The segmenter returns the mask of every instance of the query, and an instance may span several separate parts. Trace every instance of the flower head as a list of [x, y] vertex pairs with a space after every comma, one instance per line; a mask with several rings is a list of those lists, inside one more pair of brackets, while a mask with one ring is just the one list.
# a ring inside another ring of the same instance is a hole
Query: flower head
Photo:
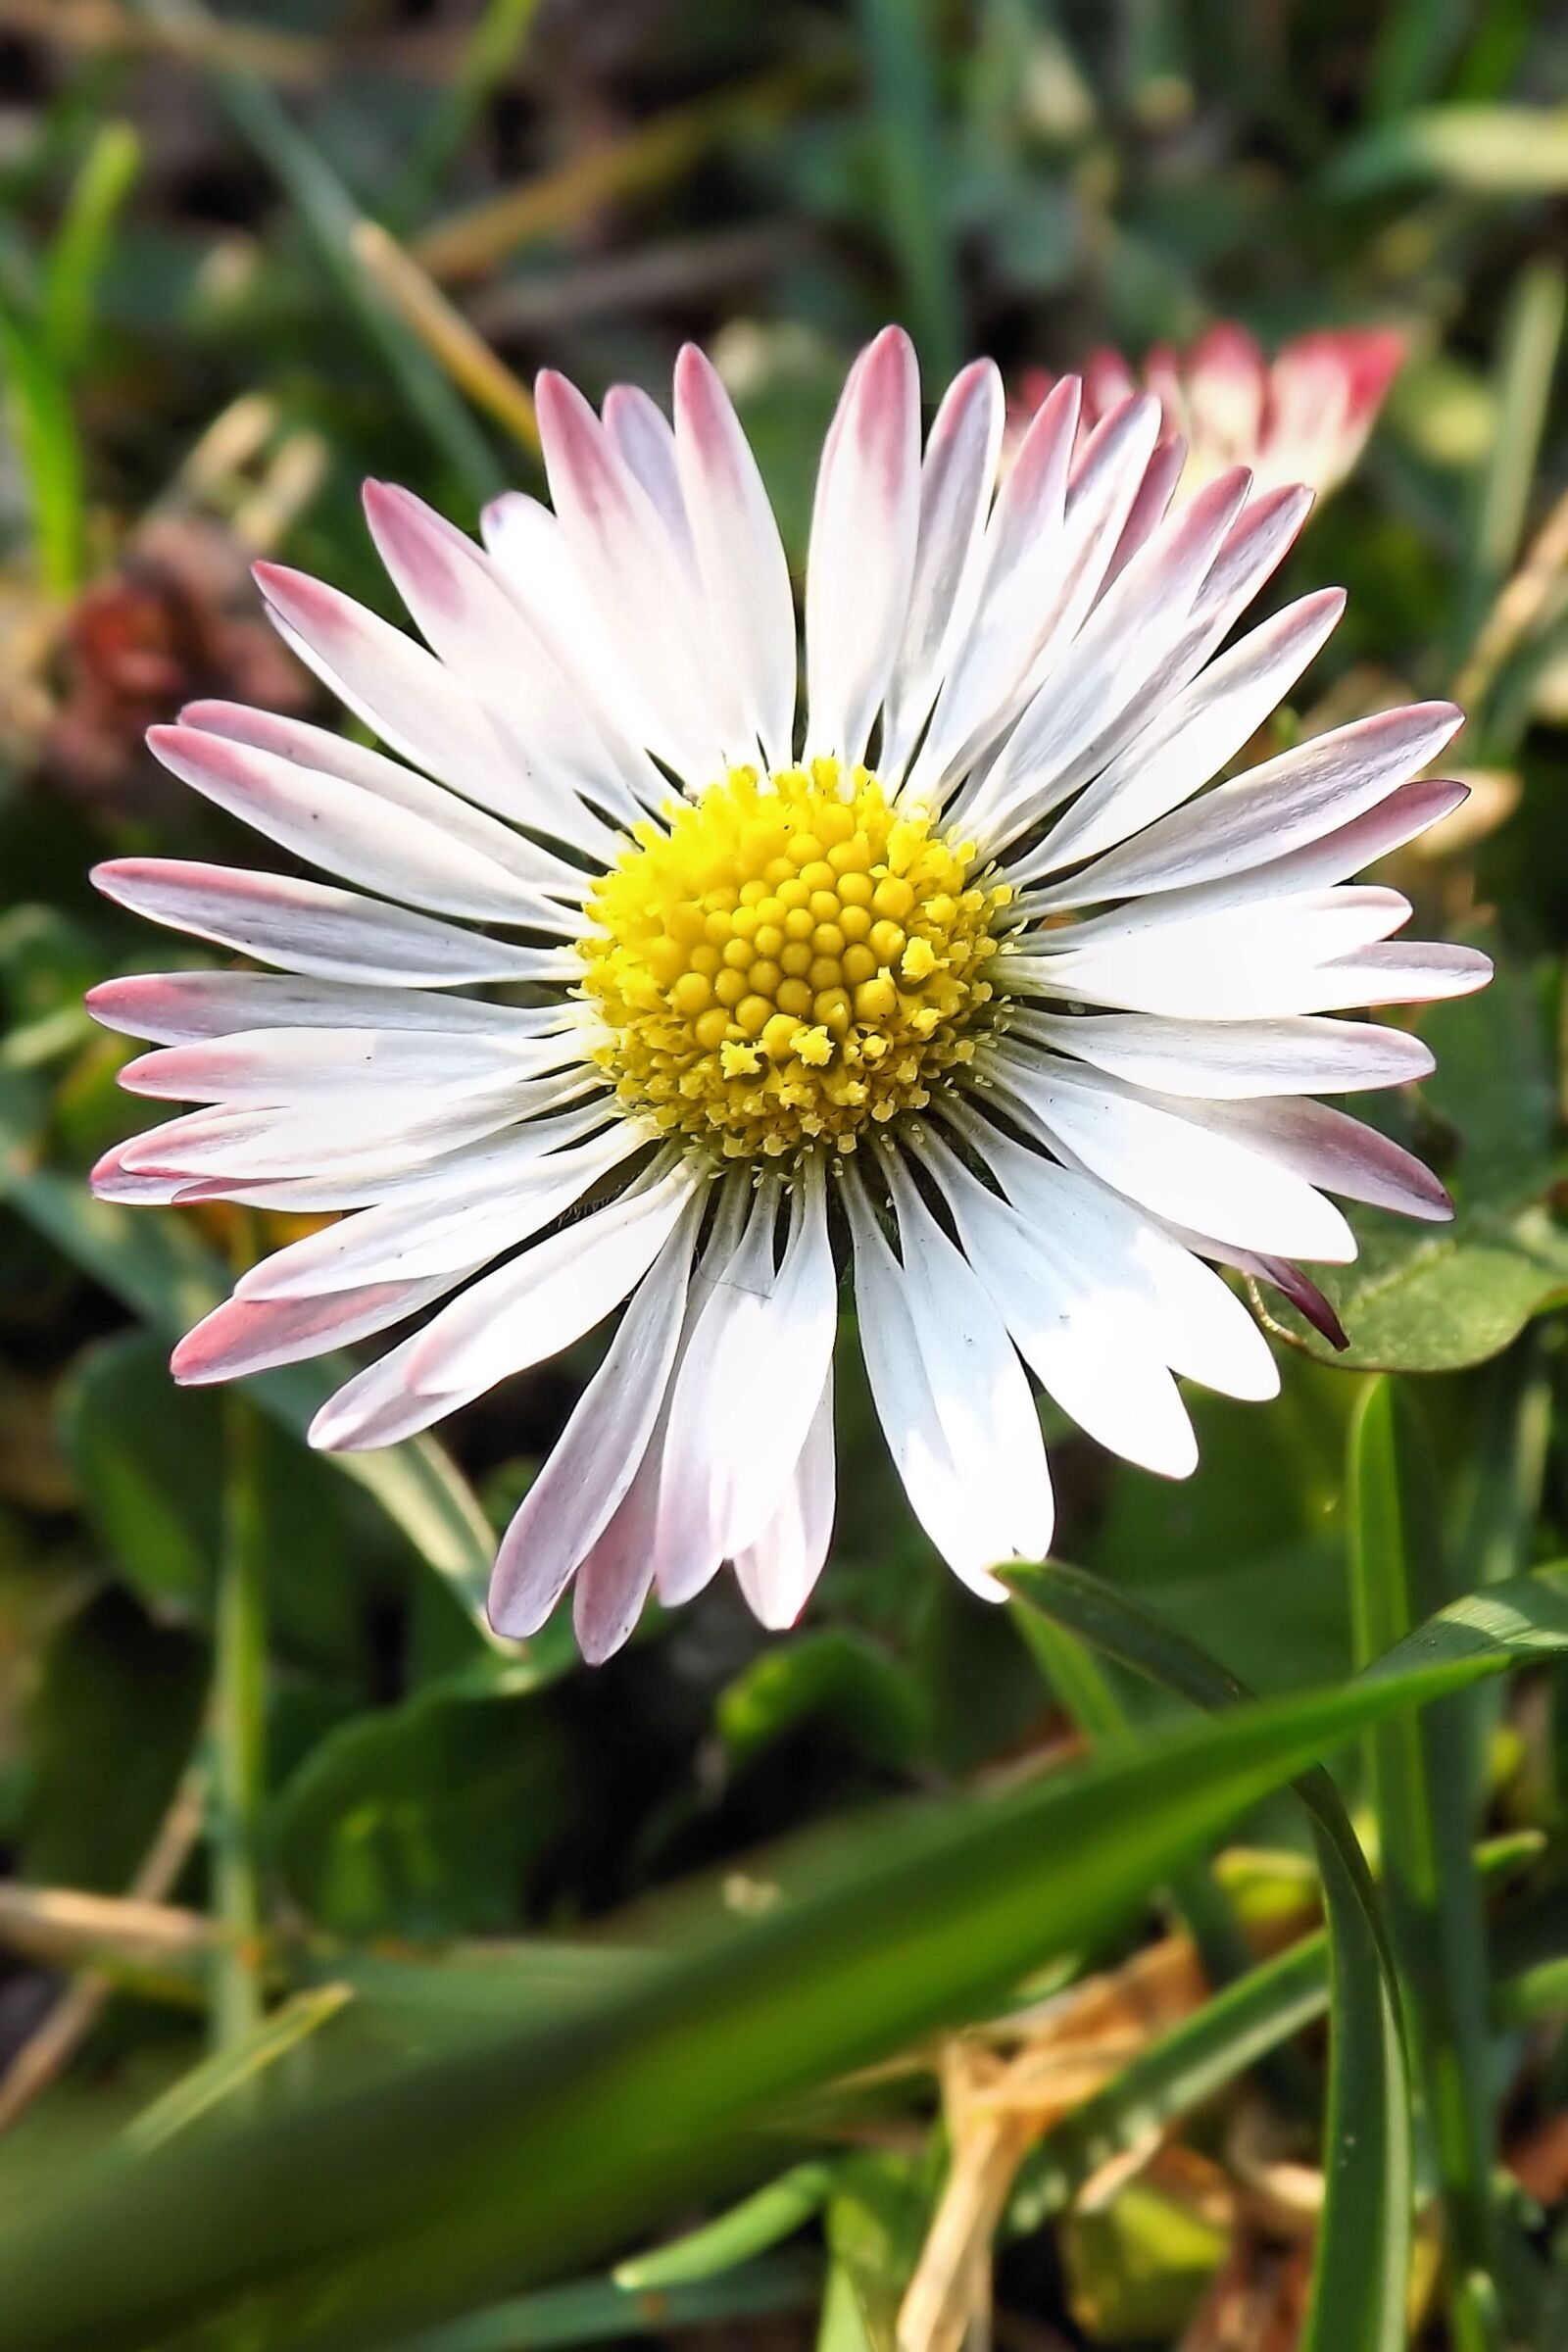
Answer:
[[115, 1149], [95, 1172], [100, 1192], [133, 1201], [227, 1200], [337, 1217], [256, 1266], [175, 1350], [179, 1377], [202, 1382], [284, 1363], [407, 1323], [411, 1331], [324, 1405], [312, 1434], [332, 1448], [396, 1442], [623, 1311], [599, 1369], [500, 1545], [491, 1612], [508, 1634], [539, 1627], [570, 1582], [582, 1646], [597, 1658], [625, 1639], [651, 1587], [675, 1603], [729, 1562], [764, 1623], [790, 1623], [821, 1568], [833, 1513], [832, 1363], [841, 1274], [852, 1282], [871, 1392], [913, 1508], [956, 1573], [993, 1595], [996, 1564], [1049, 1547], [1053, 1498], [1029, 1372], [1091, 1433], [1132, 1460], [1181, 1476], [1197, 1453], [1174, 1373], [1249, 1397], [1278, 1385], [1268, 1345], [1210, 1259], [1273, 1281], [1327, 1317], [1298, 1259], [1347, 1260], [1355, 1244], [1329, 1192], [1441, 1218], [1443, 1188], [1381, 1135], [1307, 1099], [1419, 1077], [1431, 1055], [1404, 1031], [1323, 1015], [1475, 988], [1486, 961], [1460, 949], [1392, 943], [1409, 906], [1346, 878], [1456, 805], [1460, 786], [1411, 781], [1458, 723], [1447, 705], [1384, 712], [1214, 784], [1326, 639], [1343, 600], [1311, 595], [1226, 644], [1310, 503], [1231, 470], [1171, 511], [1156, 399], [1130, 396], [1080, 438], [1080, 386], [1054, 388], [998, 488], [1004, 396], [990, 364], [968, 367], [943, 399], [922, 454], [913, 352], [889, 329], [855, 364], [821, 458], [805, 596], [805, 710], [797, 720], [797, 629], [786, 558], [751, 452], [711, 367], [683, 352], [670, 423], [640, 392], [612, 391], [601, 417], [559, 376], [542, 378], [538, 404], [554, 511], [515, 495], [488, 511], [485, 553], [405, 492], [369, 487], [370, 530], [426, 647], [311, 579], [264, 565], [261, 584], [283, 636], [396, 756], [231, 704], [198, 704], [153, 741], [171, 770], [334, 882], [149, 859], [119, 860], [96, 878], [121, 903], [245, 956], [246, 966], [114, 980], [93, 993], [99, 1018], [153, 1043], [125, 1083], [199, 1107]]
[[[1095, 354], [1085, 370], [1080, 429], [1087, 431], [1143, 387], [1159, 397], [1163, 421], [1164, 456], [1186, 495], [1237, 464], [1250, 468], [1256, 492], [1302, 483], [1321, 497], [1343, 482], [1355, 465], [1404, 355], [1404, 339], [1390, 328], [1316, 329], [1284, 344], [1270, 363], [1246, 329], [1228, 322], [1214, 325], [1184, 354], [1165, 344], [1149, 352], [1139, 376], [1120, 353], [1107, 349]], [[1026, 373], [1013, 408], [1011, 434], [1014, 442], [1055, 380], [1038, 368]]]

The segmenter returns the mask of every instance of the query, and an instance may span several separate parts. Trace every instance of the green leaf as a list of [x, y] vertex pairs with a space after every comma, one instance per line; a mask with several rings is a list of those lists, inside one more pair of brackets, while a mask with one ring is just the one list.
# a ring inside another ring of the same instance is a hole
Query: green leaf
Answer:
[[668, 2332], [810, 2309], [820, 2294], [820, 2266], [812, 2256], [777, 2255], [712, 2278], [640, 2291], [607, 2279], [592, 2279], [548, 2289], [413, 2335], [388, 2339], [378, 2352], [556, 2352], [554, 2348], [609, 2341], [646, 2334], [668, 2341]]
[[23, 1857], [27, 1877], [43, 1883], [121, 1893], [142, 1860], [192, 1753], [208, 1690], [206, 1646], [177, 1630], [153, 1624], [122, 1592], [103, 1592], [65, 1619], [46, 1647], [31, 1703], [32, 1782], [23, 1827]]
[[[1410, 2158], [1406, 2078], [1396, 1973], [1364, 1858], [1330, 1777], [1319, 1767], [1295, 1784], [1312, 1819], [1330, 1938], [1334, 2021], [1326, 2139], [1324, 2215], [1317, 2238], [1313, 2294], [1302, 2352], [1324, 2352], [1349, 2342], [1369, 2352], [1396, 2352], [1403, 2342], [1410, 2224]], [[1204, 1707], [1226, 1707], [1247, 1696], [1233, 1677], [1146, 1608], [1076, 1570], [1054, 1565], [1014, 1573], [1025, 1596], [1129, 1666]]]
[[[1460, 2270], [1489, 2267], [1493, 2258], [1490, 2186], [1494, 2155], [1488, 2036], [1489, 1970], [1480, 1886], [1472, 1863], [1465, 1699], [1463, 1695], [1377, 1728], [1368, 1738], [1388, 1908], [1411, 2009], [1419, 2077]], [[1412, 1403], [1396, 1384], [1384, 1380], [1371, 1385], [1352, 1430], [1349, 1462], [1352, 1581], [1360, 1653], [1365, 1661], [1390, 1648], [1443, 1601], [1445, 1585], [1433, 1469]]]
[[1453, 1166], [1444, 1168], [1457, 1203], [1450, 1225], [1413, 1225], [1374, 1211], [1352, 1214], [1360, 1251], [1354, 1264], [1319, 1277], [1349, 1338], [1349, 1349], [1339, 1354], [1289, 1307], [1266, 1301], [1266, 1318], [1279, 1333], [1320, 1359], [1368, 1370], [1446, 1371], [1473, 1365], [1500, 1351], [1531, 1319], [1568, 1296], [1568, 1238], [1544, 1202], [1558, 1173], [1550, 1051], [1531, 977], [1498, 952], [1494, 983], [1481, 994], [1445, 1005], [1430, 1024], [1440, 1068], [1422, 1089], [1423, 1104], [1457, 1140]]
[[[884, 1808], [807, 1845], [819, 1861], [799, 1897], [651, 1967], [638, 1983], [567, 2020], [492, 2035], [345, 2096], [310, 2101], [197, 2151], [177, 2140], [138, 2161], [106, 2163], [59, 2183], [0, 2244], [0, 2338], [11, 2352], [196, 2345], [207, 2321], [242, 2289], [261, 2339], [303, 2352], [347, 2352], [575, 2268], [756, 2156], [747, 2132], [782, 2100], [995, 2002], [1022, 1976], [1103, 1932], [1263, 1794], [1382, 1716], [1568, 1642], [1568, 1601], [1546, 1581], [1531, 1578], [1443, 1617], [1359, 1683], [1183, 1724], [1080, 1767], [945, 1804]], [[1372, 2348], [1380, 2338], [1351, 2331], [1333, 2340]]]
[[649, 2253], [618, 2265], [613, 2275], [618, 2284], [635, 2289], [658, 2289], [714, 2276], [783, 2241], [818, 2213], [834, 2187], [834, 2174], [828, 2166], [815, 2162], [796, 2166], [710, 2223]]
[[394, 1936], [416, 1939], [505, 1929], [515, 1920], [527, 1877], [544, 1847], [569, 1821], [561, 1746], [554, 1725], [523, 1695], [436, 1687], [400, 1706], [358, 1717], [322, 1738], [282, 1792], [273, 1816], [276, 1859], [295, 1898], [317, 1924], [351, 1938]]
[[1360, 198], [1413, 182], [1427, 181], [1479, 194], [1505, 196], [1550, 195], [1568, 188], [1568, 109], [1456, 104], [1410, 112], [1344, 146], [1323, 177], [1325, 192], [1341, 198]]
[[716, 1711], [717, 1730], [738, 1763], [744, 1764], [800, 1726], [813, 1719], [832, 1726], [856, 1751], [894, 1768], [909, 1766], [918, 1749], [922, 1725], [919, 1697], [906, 1671], [867, 1637], [844, 1628], [811, 1629], [789, 1643], [764, 1650], [721, 1694]]
[[[185, 1219], [173, 1214], [150, 1215], [91, 1198], [82, 1181], [37, 1165], [35, 1102], [30, 1091], [14, 1080], [0, 1078], [0, 1200], [9, 1204], [76, 1265], [144, 1321], [172, 1340], [187, 1329], [222, 1298], [229, 1286], [225, 1269]], [[473, 1619], [489, 1635], [483, 1607], [493, 1550], [492, 1534], [465, 1481], [439, 1443], [426, 1436], [377, 1453], [328, 1456], [335, 1470], [367, 1490], [426, 1564], [453, 1586]], [[301, 1437], [318, 1405], [352, 1368], [346, 1358], [332, 1356], [258, 1377], [245, 1385], [263, 1410]]]

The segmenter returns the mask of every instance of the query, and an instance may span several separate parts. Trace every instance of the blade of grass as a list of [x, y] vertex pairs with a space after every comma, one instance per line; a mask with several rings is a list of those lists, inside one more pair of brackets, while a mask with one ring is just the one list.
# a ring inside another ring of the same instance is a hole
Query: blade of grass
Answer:
[[[1044, 2135], [1021, 2170], [1012, 2209], [1014, 2227], [1031, 2231], [1069, 2206], [1092, 2178], [1111, 2162], [1153, 2150], [1172, 2126], [1222, 2090], [1292, 2035], [1324, 2015], [1329, 2005], [1330, 1961], [1328, 1933], [1319, 1929], [1241, 1977], [1177, 2025]], [[1526, 1833], [1493, 1839], [1477, 1850], [1477, 1866], [1489, 1883], [1503, 1879], [1542, 1851], [1540, 1834]]]
[[396, 214], [403, 223], [419, 218], [455, 162], [483, 107], [514, 65], [540, 7], [540, 0], [488, 0], [466, 40], [455, 71], [450, 74], [419, 136], [395, 199]]
[[[230, 63], [211, 68], [213, 85], [234, 124], [293, 203], [332, 281], [438, 451], [469, 494], [482, 504], [505, 485], [493, 452], [440, 369], [396, 315], [371, 291], [352, 250], [353, 232], [363, 214], [335, 172], [288, 116], [273, 91], [251, 71]], [[138, 15], [159, 26], [190, 36], [212, 29], [212, 21], [200, 0], [135, 0]]]
[[669, 183], [728, 137], [758, 135], [849, 76], [854, 59], [842, 48], [652, 117], [613, 141], [588, 150], [558, 169], [437, 222], [413, 242], [414, 258], [434, 277], [448, 284], [486, 276], [524, 245], [558, 233], [610, 202]]
[[[1093, 1653], [1071, 1633], [1036, 1608], [1014, 1604], [1013, 1619], [1052, 1688], [1082, 1736], [1093, 1745], [1125, 1735], [1130, 1728], [1125, 1709]], [[1250, 1952], [1227, 1896], [1203, 1865], [1184, 1872], [1171, 1888], [1177, 1907], [1188, 1925], [1211, 1982], [1218, 1985], [1242, 1973], [1249, 1966]]]
[[1543, 257], [1520, 271], [1507, 301], [1496, 365], [1496, 419], [1489, 460], [1475, 483], [1465, 558], [1456, 580], [1449, 637], [1450, 659], [1457, 665], [1470, 650], [1514, 562], [1526, 522], [1565, 315], [1565, 275], [1559, 263]]
[[715, 2278], [682, 2282], [656, 2290], [634, 2290], [609, 2279], [591, 2279], [528, 2295], [388, 2345], [387, 2352], [554, 2352], [554, 2348], [696, 2328], [813, 2308], [821, 2298], [821, 2268], [816, 2258], [779, 2254]]
[[[639, 1983], [571, 2019], [472, 2043], [361, 2090], [307, 2102], [227, 2135], [220, 2160], [175, 2141], [136, 2163], [103, 2164], [61, 2183], [0, 2246], [0, 2337], [9, 2352], [99, 2352], [185, 2340], [243, 2289], [254, 2326], [296, 2352], [352, 2352], [582, 2264], [756, 2155], [755, 2124], [789, 2097], [982, 2008], [1058, 1950], [1081, 1949], [1254, 1801], [1382, 1716], [1568, 1643], [1568, 1602], [1552, 1581], [1535, 1577], [1449, 1611], [1358, 1682], [1167, 1729], [1086, 1765], [947, 1805], [876, 1810], [850, 1841], [841, 1823], [821, 1846], [828, 1864], [798, 1899], [656, 1965]], [[1394, 2336], [1351, 2330], [1308, 2340], [1370, 2352]]]
[[242, 2036], [216, 2050], [138, 2114], [122, 2135], [125, 2147], [143, 2153], [159, 2146], [254, 2084], [256, 2079], [338, 2014], [353, 1997], [352, 1989], [343, 1984], [329, 1984], [295, 1994], [263, 2023], [257, 2023]]
[[[1406, 2073], [1396, 1974], [1365, 1860], [1333, 1783], [1319, 1766], [1295, 1785], [1312, 1819], [1330, 1940], [1333, 2019], [1325, 2163], [1325, 2199], [1302, 2352], [1327, 2352], [1352, 2342], [1360, 2352], [1397, 2352], [1403, 2343], [1410, 2234], [1410, 2155]], [[1022, 1595], [1133, 1669], [1205, 1708], [1227, 1708], [1248, 1695], [1236, 1679], [1141, 1604], [1077, 1570], [1052, 1565], [1012, 1575]]]
[[946, 383], [957, 369], [960, 338], [960, 307], [945, 203], [945, 178], [935, 98], [929, 0], [858, 0], [858, 16], [872, 88], [872, 124], [882, 182], [884, 228], [899, 266], [906, 319], [926, 369], [935, 383]]
[[44, 344], [55, 367], [68, 378], [79, 368], [87, 346], [97, 283], [106, 260], [116, 218], [139, 172], [142, 152], [139, 136], [128, 122], [105, 123], [94, 137], [78, 172], [44, 272], [41, 318]]
[[[1450, 2261], [1458, 2274], [1490, 2271], [1493, 2258], [1491, 2180], [1494, 2140], [1487, 2048], [1489, 1992], [1485, 1923], [1470, 1852], [1474, 1804], [1465, 1770], [1469, 1749], [1463, 1703], [1455, 1701], [1372, 1732], [1368, 1743], [1389, 1915], [1410, 2003], [1418, 2072], [1448, 2220]], [[1363, 1396], [1350, 1431], [1348, 1480], [1352, 1614], [1359, 1659], [1367, 1663], [1398, 1642], [1446, 1598], [1432, 1467], [1412, 1404], [1396, 1382], [1382, 1377]]]
[[830, 2167], [813, 2161], [793, 2168], [708, 2224], [652, 2252], [618, 2265], [613, 2274], [616, 2284], [635, 2290], [660, 2289], [715, 2276], [770, 2248], [796, 2232], [822, 2208], [834, 2185]]
[[255, 1406], [242, 1394], [225, 1398], [226, 1458], [223, 1528], [215, 1603], [210, 1812], [214, 1906], [222, 1934], [213, 1964], [211, 2029], [217, 2050], [228, 2051], [252, 2038], [263, 2015], [264, 1905], [262, 1886], [262, 1822], [266, 1791], [267, 1596]]
[[50, 359], [41, 330], [0, 303], [0, 369], [13, 437], [25, 480], [38, 571], [46, 592], [61, 599], [71, 597], [79, 583], [82, 565], [83, 484], [80, 449], [65, 379]]

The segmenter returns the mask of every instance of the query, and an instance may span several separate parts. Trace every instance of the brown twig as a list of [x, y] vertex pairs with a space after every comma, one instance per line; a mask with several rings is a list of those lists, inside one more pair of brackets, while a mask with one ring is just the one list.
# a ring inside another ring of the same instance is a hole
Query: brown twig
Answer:
[[783, 117], [843, 78], [847, 60], [841, 52], [762, 76], [644, 122], [617, 140], [594, 147], [561, 167], [440, 221], [416, 240], [414, 257], [435, 277], [449, 283], [483, 277], [520, 247], [568, 226], [610, 201], [662, 185], [686, 170], [741, 121]]
[[[97, 1969], [82, 1972], [54, 2004], [16, 2056], [0, 2084], [0, 2133], [14, 2125], [42, 2091], [60, 2075], [94, 2025], [113, 1987], [111, 1980]], [[172, 1890], [201, 1834], [205, 1810], [203, 1774], [193, 1768], [184, 1776], [151, 1846], [128, 1889], [129, 1902], [144, 1905], [160, 1905]]]
[[460, 388], [478, 406], [487, 410], [526, 446], [537, 452], [539, 436], [532, 399], [527, 389], [438, 288], [417, 262], [378, 223], [362, 218], [349, 232], [353, 254], [384, 299]]

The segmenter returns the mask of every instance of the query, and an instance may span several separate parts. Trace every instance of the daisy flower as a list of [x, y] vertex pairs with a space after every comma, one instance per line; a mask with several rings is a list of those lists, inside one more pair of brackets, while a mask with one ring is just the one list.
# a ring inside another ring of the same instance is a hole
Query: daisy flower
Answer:
[[132, 1201], [229, 1200], [333, 1218], [257, 1265], [175, 1350], [178, 1378], [211, 1382], [413, 1325], [320, 1409], [312, 1437], [331, 1449], [394, 1444], [621, 1314], [606, 1354], [500, 1545], [490, 1607], [506, 1635], [538, 1629], [570, 1583], [582, 1649], [597, 1660], [625, 1640], [650, 1591], [678, 1604], [728, 1563], [765, 1625], [796, 1618], [822, 1565], [835, 1505], [832, 1369], [842, 1275], [852, 1284], [869, 1388], [912, 1508], [949, 1565], [979, 1594], [1000, 1595], [996, 1565], [1049, 1549], [1053, 1495], [1031, 1377], [1105, 1446], [1174, 1477], [1197, 1455], [1176, 1374], [1248, 1398], [1278, 1387], [1268, 1344], [1211, 1260], [1276, 1283], [1322, 1320], [1328, 1309], [1294, 1260], [1347, 1261], [1356, 1246], [1331, 1192], [1432, 1219], [1450, 1213], [1441, 1186], [1382, 1135], [1308, 1099], [1417, 1079], [1432, 1056], [1405, 1031], [1323, 1015], [1472, 990], [1488, 966], [1465, 949], [1395, 943], [1407, 902], [1346, 878], [1456, 806], [1460, 785], [1412, 781], [1458, 722], [1432, 703], [1357, 721], [1216, 784], [1335, 626], [1340, 593], [1312, 594], [1232, 640], [1233, 625], [1291, 544], [1310, 499], [1229, 470], [1169, 512], [1158, 400], [1133, 395], [1080, 438], [1080, 385], [1055, 386], [997, 487], [1005, 397], [989, 362], [956, 378], [921, 448], [917, 368], [906, 336], [889, 328], [856, 362], [821, 454], [805, 592], [803, 708], [790, 571], [754, 458], [711, 365], [688, 348], [676, 368], [672, 424], [640, 390], [612, 390], [600, 416], [558, 374], [540, 379], [538, 409], [554, 511], [514, 494], [486, 512], [483, 549], [401, 489], [368, 487], [369, 529], [424, 646], [318, 581], [268, 564], [258, 577], [282, 636], [388, 749], [221, 702], [197, 704], [152, 741], [173, 774], [332, 880], [148, 858], [118, 859], [95, 878], [119, 904], [245, 957], [243, 965], [111, 980], [91, 1000], [99, 1018], [155, 1046], [122, 1073], [132, 1091], [199, 1106], [115, 1148], [95, 1172], [100, 1194]]
[[[1398, 332], [1379, 327], [1313, 330], [1283, 345], [1271, 363], [1246, 329], [1229, 322], [1214, 325], [1183, 355], [1164, 345], [1149, 352], [1139, 376], [1121, 354], [1107, 348], [1093, 356], [1084, 371], [1080, 429], [1087, 432], [1143, 387], [1160, 400], [1166, 445], [1162, 462], [1173, 468], [1185, 496], [1238, 464], [1250, 467], [1255, 492], [1302, 484], [1322, 496], [1346, 479], [1357, 461], [1405, 351]], [[1026, 372], [1010, 418], [1009, 446], [1016, 446], [1029, 417], [1051, 391], [1054, 378], [1039, 369]]]

